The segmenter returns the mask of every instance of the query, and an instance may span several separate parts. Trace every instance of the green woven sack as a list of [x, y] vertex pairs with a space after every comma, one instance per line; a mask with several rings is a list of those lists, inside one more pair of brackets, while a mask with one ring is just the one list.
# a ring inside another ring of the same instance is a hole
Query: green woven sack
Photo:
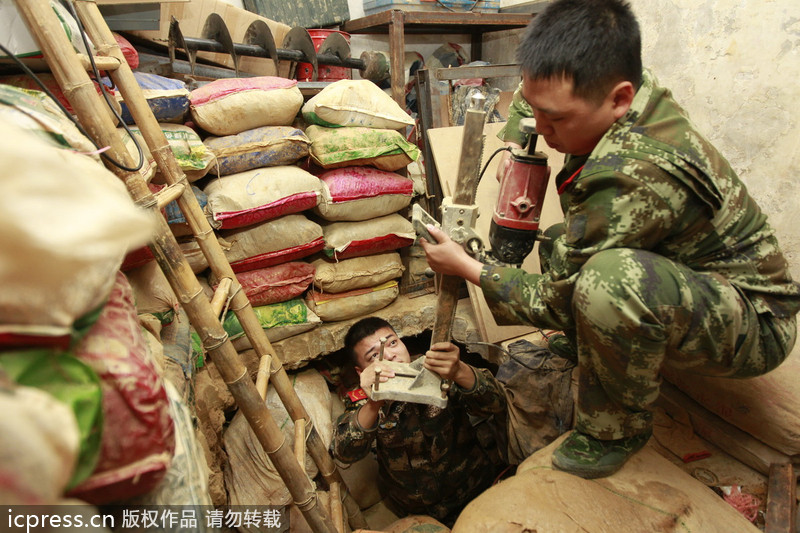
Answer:
[[317, 164], [326, 169], [339, 168], [346, 166], [373, 166], [382, 170], [394, 172], [406, 166], [419, 158], [420, 152], [418, 147], [404, 138], [398, 131], [387, 129], [378, 129], [361, 127], [329, 128], [313, 125], [306, 128], [306, 135], [311, 141], [311, 157]]
[[[261, 306], [255, 306], [253, 310], [263, 330], [295, 326], [306, 325], [309, 329], [315, 326], [319, 319], [311, 313], [303, 299], [297, 298], [287, 301]], [[223, 322], [224, 329], [232, 341], [245, 337], [244, 331], [234, 312], [229, 311]], [[191, 337], [193, 356], [198, 363], [198, 367], [202, 365], [203, 350], [201, 340], [198, 334], [192, 330]]]
[[[267, 329], [295, 324], [300, 324], [305, 323], [308, 319], [307, 308], [302, 299], [294, 299], [289, 301], [255, 307], [253, 309], [260, 324], [263, 329]], [[232, 340], [236, 339], [244, 335], [244, 331], [233, 311], [227, 313], [223, 325], [224, 329]]]

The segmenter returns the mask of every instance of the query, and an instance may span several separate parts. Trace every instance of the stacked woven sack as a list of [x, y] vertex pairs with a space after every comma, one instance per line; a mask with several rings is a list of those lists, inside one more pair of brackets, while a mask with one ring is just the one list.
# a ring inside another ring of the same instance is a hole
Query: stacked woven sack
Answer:
[[401, 212], [410, 204], [413, 192], [413, 180], [398, 173], [419, 157], [419, 150], [399, 132], [414, 124], [413, 119], [384, 92], [368, 80], [341, 80], [327, 86], [303, 106], [302, 115], [307, 124], [306, 133], [311, 141], [311, 162], [321, 169], [318, 174], [322, 184], [322, 199], [313, 211], [323, 229], [325, 247], [323, 255], [312, 262], [315, 267], [314, 288], [306, 294], [307, 304], [325, 321], [343, 320], [369, 314], [390, 304], [400, 294], [397, 280], [404, 272], [398, 249], [413, 244], [415, 234], [407, 215]]
[[[295, 81], [266, 77], [213, 82], [189, 93], [191, 117], [214, 161], [207, 176], [197, 182], [207, 216], [269, 340], [276, 342], [327, 322], [367, 315], [391, 303], [399, 294], [398, 281], [404, 269], [397, 249], [412, 244], [415, 236], [407, 216], [398, 213], [409, 205], [413, 192], [412, 180], [396, 173], [418, 157], [418, 150], [397, 131], [413, 121], [371, 81], [344, 86], [345, 80], [329, 85], [305, 106], [314, 112], [302, 113], [308, 125], [298, 119], [304, 102]], [[224, 447], [223, 474], [227, 503], [234, 506], [256, 501], [287, 507], [293, 502], [282, 480], [240, 413], [234, 414], [227, 428], [214, 427], [215, 449]], [[326, 446], [332, 437], [331, 400], [326, 382], [315, 369], [293, 374], [292, 383]], [[250, 343], [233, 311], [227, 311], [223, 324], [236, 349], [247, 359]], [[293, 441], [293, 423], [270, 386], [266, 402], [289, 442]], [[331, 94], [346, 106], [346, 115], [328, 116], [320, 106]], [[310, 476], [316, 476], [316, 464], [307, 456], [304, 465]], [[385, 119], [369, 115], [372, 109], [391, 112]], [[209, 291], [221, 281], [209, 274]], [[201, 353], [200, 338], [194, 336], [195, 349]]]
[[[171, 146], [219, 240], [270, 341], [275, 342], [314, 328], [323, 322], [343, 320], [372, 313], [397, 299], [403, 267], [398, 250], [413, 243], [414, 233], [407, 216], [400, 213], [412, 201], [413, 180], [397, 173], [418, 157], [420, 151], [399, 133], [414, 121], [372, 82], [343, 80], [329, 85], [303, 106], [303, 99], [295, 80], [267, 76], [253, 78], [216, 80], [188, 93], [188, 124], [161, 123]], [[203, 275], [208, 266], [176, 204], [166, 206], [167, 219], [196, 273]], [[226, 313], [224, 326], [236, 349], [242, 351], [252, 347], [233, 311]], [[125, 268], [141, 268], [153, 259], [146, 248], [127, 258]], [[174, 306], [174, 302], [165, 301], [162, 308], [148, 311], [160, 318]], [[157, 171], [151, 179], [151, 189], [164, 186]], [[220, 281], [207, 274], [209, 289], [214, 290]], [[194, 335], [195, 350], [201, 354], [200, 338]], [[153, 110], [179, 107], [150, 104]]]
[[[269, 338], [273, 342], [317, 326], [321, 322], [308, 308], [301, 297], [313, 278], [313, 267], [303, 259], [323, 248], [322, 229], [303, 214], [318, 204], [320, 193], [320, 180], [296, 164], [308, 156], [309, 142], [302, 130], [292, 125], [304, 100], [295, 80], [266, 76], [253, 78], [217, 80], [190, 92], [190, 114], [195, 125], [205, 133], [203, 144], [215, 159], [207, 177], [201, 182], [202, 194], [209, 220], [225, 250], [227, 258]], [[229, 311], [224, 318], [224, 326], [237, 350], [249, 349], [250, 345], [234, 313]], [[211, 273], [207, 281], [214, 290], [219, 282]]]
[[156, 220], [135, 205], [122, 182], [99, 161], [93, 144], [44, 93], [0, 83], [0, 153], [3, 163], [0, 180], [0, 216], [4, 228], [0, 242], [0, 405], [5, 416], [0, 417], [0, 499], [6, 503], [43, 505], [57, 503], [68, 497], [99, 505], [139, 496], [159, 486], [171, 464], [175, 447], [175, 428], [157, 357], [138, 321], [130, 284], [119, 269], [127, 252], [152, 240]]
[[[218, 80], [191, 91], [172, 88], [172, 94], [150, 92], [145, 94], [178, 163], [190, 183], [200, 205], [204, 209], [242, 288], [246, 293], [271, 342], [314, 328], [321, 321], [307, 307], [301, 296], [313, 280], [313, 266], [301, 259], [323, 249], [322, 228], [302, 214], [318, 204], [320, 193], [320, 180], [297, 165], [297, 161], [307, 157], [309, 142], [302, 130], [291, 126], [304, 100], [294, 80], [265, 76], [252, 78]], [[149, 249], [143, 248], [128, 256], [123, 267], [136, 282], [138, 300], [147, 303], [139, 308], [164, 324], [169, 323], [178, 303], [155, 264]], [[173, 202], [165, 207], [166, 218], [193, 270], [207, 284], [210, 293], [219, 283], [208, 271], [208, 263], [177, 204]], [[234, 313], [228, 310], [222, 322], [237, 350], [248, 349], [250, 345]], [[149, 185], [154, 192], [165, 185], [165, 178], [155, 171]], [[194, 352], [202, 354], [200, 338], [192, 332]], [[159, 97], [176, 99], [170, 104], [154, 101]], [[160, 85], [165, 89], [178, 80], [165, 80]], [[138, 132], [135, 126], [129, 126], [135, 136]], [[185, 100], [185, 105], [178, 105], [178, 98]], [[144, 89], [143, 76], [137, 78]]]

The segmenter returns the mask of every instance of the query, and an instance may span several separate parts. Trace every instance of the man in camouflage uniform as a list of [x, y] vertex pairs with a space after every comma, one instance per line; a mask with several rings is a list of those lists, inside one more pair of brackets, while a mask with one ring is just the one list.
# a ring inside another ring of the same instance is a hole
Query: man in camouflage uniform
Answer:
[[[387, 338], [384, 350], [385, 360], [408, 363], [412, 360], [406, 347], [386, 321], [376, 317], [370, 317], [353, 324], [345, 339], [345, 348], [351, 355], [360, 378], [361, 389], [349, 393], [345, 412], [337, 420], [333, 440], [333, 456], [345, 463], [352, 463], [366, 456], [376, 444], [380, 488], [398, 513], [430, 515], [450, 527], [464, 506], [491, 485], [498, 473], [498, 467], [478, 441], [476, 430], [470, 422], [469, 414], [479, 416], [505, 412], [505, 398], [501, 386], [488, 370], [474, 368], [460, 360], [458, 347], [448, 342], [435, 344], [426, 354], [424, 367], [453, 382], [446, 408], [399, 401], [373, 401], [365, 391], [372, 391], [381, 337]], [[395, 375], [385, 368], [379, 380], [386, 381]]]
[[568, 155], [556, 183], [565, 218], [563, 234], [554, 240], [544, 273], [530, 274], [518, 269], [484, 266], [434, 227], [432, 234], [441, 244], [422, 243], [434, 271], [459, 275], [480, 286], [499, 324], [523, 323], [562, 330], [578, 352], [579, 384], [576, 427], [553, 453], [554, 467], [588, 478], [606, 476], [616, 471], [649, 440], [652, 423], [652, 405], [658, 396], [662, 364], [711, 376], [744, 378], [761, 375], [777, 367], [792, 349], [797, 331], [795, 315], [800, 307], [800, 286], [791, 279], [787, 265], [767, 219], [723, 156], [698, 132], [669, 93], [641, 65], [639, 27], [628, 5], [621, 0], [557, 0], [534, 19], [518, 51], [523, 75], [522, 95], [531, 108], [539, 134], [551, 147]]

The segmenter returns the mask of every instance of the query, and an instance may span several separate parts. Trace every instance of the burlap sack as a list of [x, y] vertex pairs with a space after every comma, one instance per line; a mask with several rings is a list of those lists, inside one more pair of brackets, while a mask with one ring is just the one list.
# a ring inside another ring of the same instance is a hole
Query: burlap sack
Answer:
[[[119, 134], [123, 141], [124, 145], [131, 157], [132, 165], [136, 166], [141, 162], [140, 173], [147, 182], [151, 181], [157, 173], [158, 167], [156, 162], [147, 144], [140, 131], [131, 129], [118, 128]], [[139, 148], [142, 152], [140, 157]]]
[[[235, 416], [224, 434], [223, 440], [229, 459], [223, 468], [230, 505], [270, 505], [281, 506], [291, 504], [292, 498], [269, 457], [251, 429], [243, 415], [239, 412]], [[323, 377], [315, 369], [289, 375], [297, 395], [306, 409], [325, 447], [329, 446], [332, 436], [332, 422], [330, 418], [330, 393]], [[274, 389], [269, 387], [266, 403], [275, 421], [283, 433], [289, 447], [294, 448], [294, 423]], [[305, 461], [305, 469], [311, 478], [316, 476], [318, 469], [310, 455], [306, 454]]]
[[325, 244], [325, 254], [329, 257], [339, 260], [354, 257], [358, 257], [392, 251], [413, 244], [416, 234], [410, 221], [396, 213], [364, 221], [352, 222], [336, 222], [323, 224], [322, 228]]
[[351, 166], [372, 166], [381, 170], [393, 172], [405, 167], [419, 158], [420, 152], [418, 147], [408, 141], [398, 131], [387, 129], [376, 129], [360, 127], [344, 128], [328, 128], [311, 124], [305, 131], [311, 142], [311, 159], [322, 168], [329, 169]]
[[162, 270], [154, 260], [144, 265], [128, 271], [126, 275], [133, 291], [137, 313], [142, 314], [151, 314], [161, 318], [172, 314], [181, 305]]
[[318, 258], [311, 263], [315, 268], [313, 285], [321, 292], [336, 293], [376, 286], [393, 279], [400, 278], [405, 270], [399, 252], [387, 252], [371, 255], [351, 258], [338, 261], [326, 258]]
[[[206, 506], [210, 508], [213, 504], [208, 491], [209, 468], [195, 432], [192, 409], [183, 401], [180, 394], [171, 383], [165, 382], [165, 388], [169, 401], [170, 412], [175, 425], [175, 449], [170, 467], [161, 482], [150, 492], [134, 499], [129, 503], [134, 506], [146, 505], [175, 506]], [[212, 531], [205, 520], [198, 520], [196, 525], [189, 529], [177, 529], [176, 533], [195, 531], [201, 532]]]
[[313, 289], [308, 291], [306, 295], [306, 302], [311, 310], [315, 312], [323, 322], [333, 322], [370, 314], [387, 306], [395, 300], [399, 294], [399, 289], [397, 281], [389, 281], [378, 286], [348, 291], [336, 294], [330, 293], [321, 293]]
[[734, 508], [706, 486], [648, 446], [636, 454], [615, 474], [605, 478], [589, 480], [553, 469], [551, 465], [552, 450], [563, 440], [563, 436], [530, 457], [519, 466], [517, 474], [490, 488], [465, 507], [452, 528], [452, 533], [539, 532], [579, 531], [588, 533], [629, 532], [696, 531], [706, 533], [755, 533], [759, 530]]
[[310, 141], [301, 130], [290, 126], [266, 126], [222, 137], [209, 136], [203, 142], [216, 156], [216, 163], [209, 172], [222, 176], [238, 173], [257, 168], [285, 165], [290, 165], [307, 156], [309, 152]]
[[226, 251], [226, 255], [233, 269], [237, 273], [289, 262], [311, 255], [324, 247], [322, 228], [299, 212], [244, 228], [222, 232], [222, 238], [231, 245]]
[[[160, 123], [159, 125], [180, 168], [184, 173], [188, 181], [193, 182], [205, 176], [215, 162], [215, 155], [206, 148], [197, 132], [188, 126], [181, 124]], [[159, 169], [153, 179], [155, 183], [166, 183], [166, 179]], [[134, 133], [141, 135], [141, 131], [136, 125], [132, 125], [128, 128]]]
[[286, 215], [300, 212], [313, 208], [318, 204], [321, 192], [321, 183], [319, 178], [296, 166], [273, 166], [275, 167], [253, 169], [212, 180], [204, 189], [208, 203], [206, 209], [211, 215], [211, 225], [218, 229], [230, 229], [249, 226]]
[[31, 132], [0, 121], [0, 158], [3, 162], [3, 177], [0, 181], [0, 279], [0, 337], [19, 335], [69, 338], [75, 320], [100, 307], [110, 293], [116, 272], [126, 252], [149, 241], [155, 228], [155, 219], [134, 204], [123, 184], [115, 175], [91, 158], [56, 147]]
[[[72, 148], [80, 152], [87, 153], [94, 152], [97, 148], [60, 109], [45, 92], [38, 90], [26, 89], [0, 84], [0, 117], [3, 121], [34, 132], [47, 138], [53, 143]], [[95, 154], [94, 159], [101, 163], [100, 157]]]
[[[185, 83], [178, 79], [166, 77], [153, 73], [134, 71], [133, 74], [151, 111], [158, 122], [165, 123], [176, 123], [180, 124], [184, 122], [189, 110], [189, 91]], [[120, 93], [117, 98], [122, 110], [121, 116], [126, 124], [136, 124], [123, 97]]]
[[324, 219], [330, 221], [362, 221], [396, 213], [410, 204], [413, 192], [413, 180], [399, 175], [370, 167], [345, 167], [325, 172], [319, 176], [321, 184], [321, 196], [319, 204], [314, 208], [314, 212]]
[[371, 128], [399, 130], [414, 125], [414, 120], [386, 93], [370, 80], [339, 80], [329, 85], [306, 102], [302, 109], [302, 114], [307, 123], [325, 126], [358, 126]]
[[72, 410], [49, 394], [36, 388], [13, 385], [0, 375], [0, 409], [9, 416], [0, 417], [0, 448], [3, 452], [0, 456], [0, 474], [3, 480], [0, 490], [0, 499], [6, 504], [20, 504], [31, 505], [56, 503], [62, 496], [74, 469], [78, 456], [80, 439], [77, 422]]
[[303, 97], [297, 85], [297, 81], [271, 76], [218, 79], [192, 91], [189, 96], [191, 117], [196, 124], [213, 135], [222, 136], [235, 134], [263, 126], [286, 126], [293, 122], [303, 103]]
[[[299, 260], [278, 265], [235, 274], [237, 279], [253, 307], [288, 301], [301, 295], [313, 281], [315, 269], [313, 265]], [[209, 279], [211, 289], [216, 290], [218, 283], [213, 272]]]

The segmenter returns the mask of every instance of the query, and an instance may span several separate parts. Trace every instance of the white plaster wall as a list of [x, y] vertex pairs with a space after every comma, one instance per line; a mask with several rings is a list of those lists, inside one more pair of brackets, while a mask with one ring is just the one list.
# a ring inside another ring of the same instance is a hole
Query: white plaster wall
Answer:
[[770, 220], [789, 260], [793, 277], [800, 281], [800, 121], [800, 3], [796, 0], [632, 0], [631, 4], [642, 27], [644, 61], [684, 107], [698, 127], [721, 151], [737, 171]]

